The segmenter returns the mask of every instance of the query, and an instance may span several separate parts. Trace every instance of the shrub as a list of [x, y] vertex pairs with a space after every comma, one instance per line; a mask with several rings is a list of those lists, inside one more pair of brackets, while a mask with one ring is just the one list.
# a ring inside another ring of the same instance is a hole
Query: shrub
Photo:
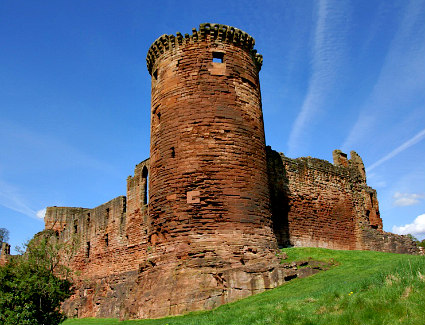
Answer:
[[33, 239], [30, 243], [26, 245], [26, 251], [21, 255], [13, 256], [6, 265], [0, 268], [0, 323], [7, 325], [17, 324], [21, 325], [30, 324], [59, 324], [67, 318], [60, 311], [60, 304], [72, 294], [69, 270], [60, 264], [59, 252], [60, 248], [56, 243], [54, 239], [49, 232], [42, 232]]

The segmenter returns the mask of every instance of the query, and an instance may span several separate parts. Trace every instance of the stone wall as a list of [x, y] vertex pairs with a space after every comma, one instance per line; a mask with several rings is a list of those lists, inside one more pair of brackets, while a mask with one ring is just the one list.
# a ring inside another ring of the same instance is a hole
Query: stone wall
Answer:
[[3, 242], [1, 247], [0, 256], [0, 266], [1, 266], [5, 265], [10, 257], [10, 246], [8, 243], [4, 242]]
[[70, 317], [122, 317], [125, 303], [130, 296], [138, 276], [140, 263], [146, 261], [147, 239], [147, 178], [149, 163], [147, 159], [136, 166], [134, 176], [130, 176], [127, 180], [127, 197], [121, 196], [114, 199], [93, 209], [81, 208], [49, 207], [46, 212], [45, 221], [46, 229], [52, 229], [56, 232], [58, 241], [66, 244], [63, 252], [63, 260], [74, 272], [75, 279], [76, 293], [64, 303], [63, 309]]
[[268, 148], [268, 163], [274, 230], [280, 247], [291, 246], [302, 246], [319, 247], [335, 249], [363, 249], [402, 253], [417, 253], [417, 247], [408, 237], [383, 232], [376, 190], [366, 185], [366, 176], [363, 162], [356, 152], [351, 152], [351, 158], [347, 160], [347, 155], [338, 150], [333, 151], [334, 165], [327, 161], [309, 157], [303, 158], [291, 159]]

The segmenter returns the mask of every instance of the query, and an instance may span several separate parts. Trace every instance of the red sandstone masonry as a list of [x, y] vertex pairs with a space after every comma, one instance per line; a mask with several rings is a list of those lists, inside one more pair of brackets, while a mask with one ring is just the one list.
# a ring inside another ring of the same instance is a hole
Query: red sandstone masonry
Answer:
[[[62, 306], [69, 316], [88, 317], [120, 317], [123, 302], [128, 295], [137, 278], [138, 265], [145, 259], [146, 251], [146, 227], [143, 215], [139, 207], [137, 214], [130, 214], [133, 218], [127, 222], [126, 197], [119, 197], [93, 209], [51, 207], [47, 209], [45, 220], [46, 228], [56, 230], [58, 234], [58, 240], [67, 244], [67, 252], [70, 256], [64, 256], [64, 260], [75, 273], [76, 287], [76, 293]], [[140, 197], [140, 193], [129, 185], [129, 193], [131, 197]], [[139, 179], [140, 184], [134, 188], [143, 188], [143, 179]], [[129, 200], [132, 204], [141, 206], [143, 202], [136, 203]]]
[[[235, 45], [219, 42], [209, 34], [202, 37], [199, 31], [197, 41], [190, 41], [162, 53], [153, 65], [152, 92], [151, 154], [150, 165], [150, 200], [149, 205], [151, 221], [150, 238], [157, 243], [163, 240], [171, 242], [188, 221], [192, 227], [217, 228], [232, 222], [238, 227], [245, 228], [244, 223], [263, 228], [271, 226], [263, 125], [257, 65], [250, 52]], [[215, 52], [223, 56], [223, 63], [212, 63]], [[271, 235], [262, 245], [270, 246], [273, 240]], [[177, 217], [179, 223], [172, 224]]]
[[259, 76], [262, 58], [253, 48], [254, 39], [242, 31], [229, 26], [214, 24], [202, 24], [198, 32], [195, 28], [190, 35], [163, 35], [152, 44], [147, 57], [147, 68], [152, 77], [151, 137], [151, 157], [136, 166], [134, 175], [127, 178], [127, 197], [121, 196], [93, 209], [60, 207], [47, 207], [45, 225], [56, 232], [58, 241], [66, 244], [62, 259], [75, 271], [76, 293], [64, 303], [63, 309], [69, 316], [88, 317], [152, 318], [210, 308], [275, 287], [300, 274], [294, 267], [280, 264], [275, 254], [277, 245], [315, 246], [342, 249], [370, 249], [395, 252], [416, 253], [417, 249], [406, 237], [383, 232], [376, 191], [366, 185], [366, 174], [360, 157], [352, 151], [350, 160], [342, 151], [334, 151], [334, 164], [314, 158], [290, 159], [265, 147]]
[[[151, 150], [149, 188], [149, 224], [148, 233], [150, 250], [147, 257], [150, 262], [142, 267], [135, 296], [135, 303], [127, 310], [131, 317], [155, 317], [183, 312], [189, 310], [209, 308], [251, 294], [245, 284], [237, 292], [230, 283], [227, 288], [222, 288], [220, 274], [227, 272], [231, 278], [231, 269], [257, 262], [261, 259], [273, 257], [277, 246], [271, 227], [270, 208], [263, 123], [259, 82], [259, 58], [252, 49], [253, 41], [249, 35], [226, 26], [207, 25], [201, 25], [199, 32], [194, 31], [192, 37], [178, 41], [172, 36], [163, 36], [155, 42], [148, 54], [148, 68], [152, 75]], [[223, 62], [213, 62], [214, 56]]]
[[365, 171], [362, 160], [355, 152], [351, 152], [351, 157], [348, 161], [347, 156], [338, 149], [333, 152], [334, 164], [314, 158], [305, 158], [291, 159], [268, 148], [268, 162], [274, 230], [280, 246], [308, 246], [338, 249], [363, 249], [402, 253], [417, 253], [416, 245], [406, 237], [383, 232], [376, 191], [367, 185]]
[[1, 266], [5, 265], [10, 257], [10, 246], [8, 243], [4, 242], [2, 244], [0, 255], [0, 266]]

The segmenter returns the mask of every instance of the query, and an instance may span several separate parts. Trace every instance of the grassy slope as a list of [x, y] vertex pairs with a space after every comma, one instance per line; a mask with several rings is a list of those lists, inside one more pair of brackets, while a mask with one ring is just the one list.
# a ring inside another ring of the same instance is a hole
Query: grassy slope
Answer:
[[122, 322], [106, 319], [91, 319], [67, 320], [64, 325], [107, 324], [133, 325], [164, 324], [320, 324], [425, 324], [425, 257], [365, 251], [338, 251], [314, 248], [284, 248], [291, 260], [300, 260], [310, 257], [321, 260], [334, 259], [339, 265], [329, 270], [304, 279], [296, 279], [278, 288], [218, 308], [212, 311], [196, 312], [182, 316], [151, 320], [126, 321]]

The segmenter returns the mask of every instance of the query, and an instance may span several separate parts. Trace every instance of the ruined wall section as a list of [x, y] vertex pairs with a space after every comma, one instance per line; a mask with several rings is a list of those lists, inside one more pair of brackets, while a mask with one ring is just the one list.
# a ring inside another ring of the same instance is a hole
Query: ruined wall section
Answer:
[[65, 230], [66, 226], [72, 224], [72, 228], [74, 225], [74, 223], [78, 223], [78, 219], [80, 215], [83, 215], [86, 211], [91, 210], [86, 208], [66, 207], [59, 207], [53, 206], [55, 207], [47, 207], [44, 219], [45, 225], [45, 229], [49, 229], [54, 231], [60, 233]]
[[356, 214], [355, 209], [355, 199], [351, 192], [349, 169], [336, 167], [326, 161], [313, 158], [306, 158], [290, 159], [281, 155], [287, 179], [288, 213], [289, 243], [294, 246], [309, 246], [336, 249], [356, 249], [355, 223], [354, 218]]
[[0, 266], [4, 266], [8, 261], [10, 257], [10, 246], [8, 243], [4, 242], [3, 242], [1, 246], [0, 255]]
[[387, 252], [407, 254], [419, 254], [421, 253], [420, 249], [415, 242], [411, 240], [408, 236], [394, 234], [389, 232], [379, 231], [373, 228], [362, 225], [359, 230], [359, 239], [361, 243], [361, 249], [366, 250], [371, 250]]
[[287, 157], [272, 150], [268, 146], [268, 165], [274, 230], [280, 246], [307, 246], [337, 249], [350, 249], [373, 250], [402, 253], [415, 253], [417, 249], [415, 244], [406, 237], [383, 232], [376, 190], [367, 185], [364, 165], [359, 155], [352, 150], [350, 160], [346, 154], [337, 149], [333, 153], [334, 165], [327, 161], [309, 157], [293, 159]]
[[148, 191], [149, 159], [147, 159], [135, 166], [134, 176], [129, 176], [127, 179], [127, 204], [126, 233], [129, 245], [138, 245], [147, 243], [147, 236], [149, 220], [148, 201]]
[[87, 210], [80, 214], [75, 216], [73, 221], [59, 236], [66, 242], [72, 243], [77, 243], [78, 249], [74, 254], [72, 259], [73, 269], [85, 274], [87, 276], [103, 276], [128, 270], [129, 264], [120, 257], [122, 249], [127, 246], [126, 222], [126, 199], [123, 195], [112, 200], [93, 209]]
[[359, 235], [359, 231], [363, 228], [371, 228], [377, 230], [381, 233], [383, 232], [383, 227], [382, 220], [380, 216], [379, 205], [376, 190], [367, 185], [365, 168], [361, 157], [354, 151], [350, 151], [350, 159], [348, 159], [346, 154], [339, 150], [333, 150], [333, 165], [346, 173], [341, 176], [346, 178], [351, 185], [352, 192], [355, 203], [354, 207], [356, 212], [357, 219], [356, 230], [356, 234]]
[[58, 241], [65, 244], [63, 252], [64, 261], [74, 272], [76, 293], [64, 303], [63, 308], [68, 316], [87, 317], [119, 317], [125, 302], [137, 279], [140, 264], [146, 260], [147, 185], [147, 178], [149, 162], [146, 160], [136, 166], [134, 176], [129, 176], [127, 180], [127, 197], [121, 196], [114, 199], [93, 209], [61, 207], [51, 207], [47, 208], [45, 219], [45, 228], [56, 231]]

